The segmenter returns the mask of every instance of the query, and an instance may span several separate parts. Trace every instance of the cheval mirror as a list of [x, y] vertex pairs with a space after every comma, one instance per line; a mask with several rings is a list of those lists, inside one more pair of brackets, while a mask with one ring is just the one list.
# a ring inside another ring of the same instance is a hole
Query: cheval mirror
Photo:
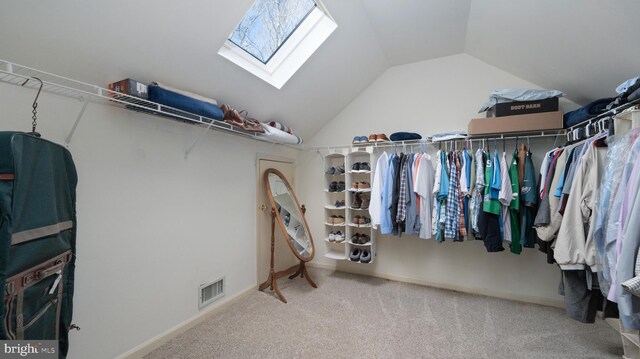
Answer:
[[[277, 286], [277, 279], [287, 276], [292, 279], [298, 276], [305, 278], [314, 289], [318, 286], [313, 282], [308, 273], [305, 264], [313, 259], [315, 252], [313, 240], [305, 218], [306, 207], [300, 205], [291, 186], [282, 173], [276, 169], [270, 168], [265, 171], [264, 176], [265, 187], [271, 206], [271, 255], [269, 276], [267, 280], [258, 287], [262, 291], [268, 288], [272, 289], [283, 303], [288, 303]], [[275, 226], [277, 222], [293, 254], [299, 259], [300, 263], [282, 271], [274, 272], [274, 254]]]

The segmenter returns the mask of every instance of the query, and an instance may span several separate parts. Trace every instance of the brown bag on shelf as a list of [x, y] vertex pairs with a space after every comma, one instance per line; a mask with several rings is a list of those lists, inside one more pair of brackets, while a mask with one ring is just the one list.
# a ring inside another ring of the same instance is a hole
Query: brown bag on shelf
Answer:
[[[224, 114], [224, 118], [223, 121], [231, 125], [238, 127], [243, 130], [252, 132], [263, 133], [265, 132], [260, 122], [252, 118], [247, 118], [247, 111], [238, 111], [225, 104], [220, 107]], [[243, 118], [242, 113], [246, 114]]]

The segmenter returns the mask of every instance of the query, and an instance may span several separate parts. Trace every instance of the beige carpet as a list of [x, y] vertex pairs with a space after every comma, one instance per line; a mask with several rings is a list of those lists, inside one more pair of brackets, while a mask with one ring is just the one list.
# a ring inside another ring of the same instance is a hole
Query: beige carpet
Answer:
[[620, 337], [609, 325], [598, 319], [595, 324], [581, 324], [566, 317], [562, 309], [522, 303], [402, 283], [340, 272], [311, 268], [310, 273], [320, 288], [314, 290], [302, 279], [289, 280], [285, 278], [278, 281], [289, 304], [283, 304], [270, 292], [255, 292], [237, 301], [198, 326], [173, 339], [144, 358], [150, 359], [173, 358], [510, 358], [620, 358], [623, 352]]

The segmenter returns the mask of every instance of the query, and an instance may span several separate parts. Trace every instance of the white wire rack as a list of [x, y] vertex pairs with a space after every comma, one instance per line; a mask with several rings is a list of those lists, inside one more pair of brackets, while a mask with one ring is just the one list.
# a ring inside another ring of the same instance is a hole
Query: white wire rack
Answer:
[[136, 111], [169, 118], [204, 127], [201, 133], [187, 151], [186, 156], [192, 151], [202, 138], [205, 133], [210, 130], [215, 130], [243, 137], [299, 149], [303, 148], [300, 146], [276, 142], [265, 136], [253, 132], [249, 132], [223, 122], [187, 112], [174, 108], [136, 97], [116, 92], [99, 86], [86, 83], [65, 77], [38, 70], [0, 59], [0, 81], [37, 90], [40, 86], [40, 82], [36, 81], [36, 78], [42, 81], [42, 91], [79, 100], [85, 102], [65, 142], [68, 145], [83, 115], [88, 102], [93, 102], [117, 106]]

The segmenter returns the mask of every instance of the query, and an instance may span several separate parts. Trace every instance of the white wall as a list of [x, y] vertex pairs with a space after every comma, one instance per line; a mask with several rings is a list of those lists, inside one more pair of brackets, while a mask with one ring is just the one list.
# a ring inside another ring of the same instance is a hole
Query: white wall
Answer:
[[[184, 154], [200, 132], [201, 128], [162, 118], [154, 117], [102, 104], [89, 104], [70, 146], [79, 174], [77, 211], [78, 217], [76, 282], [74, 320], [83, 330], [71, 332], [70, 358], [112, 358], [198, 314], [197, 293], [200, 284], [225, 276], [227, 298], [256, 284], [256, 152], [295, 158], [295, 151], [216, 132], [207, 134], [186, 160]], [[43, 93], [38, 106], [39, 130], [46, 139], [62, 144], [81, 106], [79, 101]], [[31, 105], [36, 92], [0, 82], [0, 130], [30, 131]]]
[[[300, 197], [316, 206], [317, 210], [308, 210], [308, 216], [318, 251], [314, 263], [323, 266], [336, 266], [341, 270], [354, 271], [450, 288], [542, 303], [558, 304], [561, 298], [557, 293], [559, 270], [554, 266], [546, 264], [546, 257], [536, 249], [525, 249], [520, 256], [507, 252], [487, 253], [481, 241], [437, 244], [433, 241], [406, 236], [400, 238], [389, 236], [378, 237], [378, 257], [370, 266], [323, 258], [325, 251], [322, 203], [325, 197], [323, 192], [322, 157], [315, 153], [303, 153], [299, 159], [298, 178]], [[466, 129], [468, 121], [474, 117], [482, 117], [476, 113], [494, 88], [522, 87], [536, 88], [538, 87], [465, 54], [452, 56], [390, 68], [316, 135], [309, 143], [319, 146], [326, 146], [350, 143], [353, 136], [402, 131], [418, 132], [424, 136], [440, 132]], [[552, 146], [553, 140], [532, 140], [531, 145], [535, 154], [534, 163], [539, 164], [538, 155]], [[561, 107], [568, 109], [576, 105], [562, 100]], [[513, 152], [513, 142], [507, 147]]]

